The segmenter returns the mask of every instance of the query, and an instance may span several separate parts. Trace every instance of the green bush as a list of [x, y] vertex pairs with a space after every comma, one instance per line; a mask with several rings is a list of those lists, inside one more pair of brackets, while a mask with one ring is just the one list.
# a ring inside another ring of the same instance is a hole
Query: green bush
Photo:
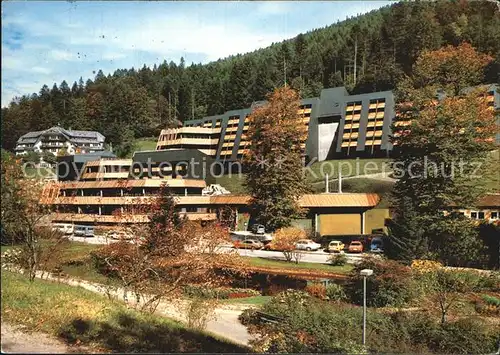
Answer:
[[485, 273], [473, 270], [447, 269], [436, 269], [435, 271], [423, 272], [414, 272], [414, 278], [417, 286], [421, 293], [426, 294], [431, 294], [444, 286], [448, 285], [450, 289], [453, 289], [457, 292], [465, 293], [468, 292], [480, 292], [489, 291], [496, 292], [500, 291], [500, 277], [498, 272]]
[[[436, 319], [423, 312], [400, 312], [393, 314], [381, 313], [368, 309], [367, 326], [367, 348], [360, 347], [362, 308], [339, 303], [334, 304], [320, 300], [300, 291], [286, 291], [275, 297], [260, 310], [247, 310], [240, 317], [240, 321], [247, 326], [250, 332], [261, 335], [251, 342], [257, 352], [302, 353], [424, 353], [482, 354], [495, 352], [495, 326], [477, 319], [467, 318], [441, 325]], [[270, 323], [260, 318], [260, 312], [278, 318], [278, 322]]]
[[347, 262], [347, 258], [345, 254], [341, 253], [339, 254], [334, 254], [328, 257], [328, 262], [333, 266], [344, 266]]
[[361, 269], [373, 269], [373, 275], [367, 278], [367, 304], [374, 307], [395, 306], [401, 306], [406, 305], [412, 301], [418, 294], [418, 289], [412, 274], [411, 268], [395, 261], [376, 258], [370, 256], [364, 258], [358, 263], [355, 266], [351, 273], [350, 281], [347, 288], [348, 295], [353, 303], [358, 304], [362, 304], [363, 296], [363, 279], [360, 275]]
[[500, 298], [494, 297], [495, 296], [486, 295], [482, 295], [481, 298], [488, 304], [496, 306], [500, 306]]
[[338, 302], [345, 301], [347, 298], [346, 294], [344, 290], [343, 286], [342, 286], [338, 284], [329, 284], [326, 288], [326, 295], [327, 299], [331, 301]]
[[248, 326], [252, 324], [257, 320], [256, 313], [257, 315], [257, 310], [253, 308], [247, 308], [249, 309], [245, 309], [238, 317], [238, 318], [242, 325]]
[[480, 274], [480, 279], [479, 277], [477, 288], [482, 291], [485, 291], [500, 292], [500, 272], [496, 271], [492, 272], [488, 273], [490, 274]]
[[446, 324], [443, 328], [442, 337], [433, 340], [430, 344], [430, 348], [435, 352], [441, 353], [464, 354], [484, 354], [491, 353], [495, 350], [496, 341], [499, 334], [493, 329], [489, 328], [487, 324], [479, 319], [471, 318], [463, 318], [455, 322]]

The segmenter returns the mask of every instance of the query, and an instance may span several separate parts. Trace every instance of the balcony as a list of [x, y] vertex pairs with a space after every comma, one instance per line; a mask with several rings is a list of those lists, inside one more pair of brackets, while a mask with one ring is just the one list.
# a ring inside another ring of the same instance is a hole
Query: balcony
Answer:
[[347, 147], [356, 147], [357, 145], [357, 141], [353, 141], [349, 142], [343, 142], [341, 146], [342, 148]]

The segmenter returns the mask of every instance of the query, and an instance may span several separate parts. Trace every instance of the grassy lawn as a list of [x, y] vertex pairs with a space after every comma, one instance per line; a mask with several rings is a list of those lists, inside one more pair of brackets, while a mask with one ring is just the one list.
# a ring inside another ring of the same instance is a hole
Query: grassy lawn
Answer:
[[136, 151], [155, 150], [156, 148], [157, 141], [157, 137], [153, 137], [149, 138], [143, 138], [137, 139], [134, 143], [134, 150]]
[[1, 304], [2, 320], [12, 324], [22, 324], [30, 330], [35, 330], [54, 335], [70, 343], [79, 343], [105, 349], [114, 352], [155, 352], [159, 353], [178, 352], [246, 352], [248, 349], [205, 333], [190, 330], [178, 322], [167, 318], [143, 313], [127, 309], [125, 305], [81, 288], [36, 279], [31, 285], [25, 276], [2, 270], [1, 279]]
[[[390, 172], [388, 167], [389, 159], [356, 159], [347, 160], [334, 160], [319, 162], [312, 164], [310, 168], [312, 173], [306, 170], [306, 179], [310, 182], [315, 193], [324, 192], [325, 186], [325, 176], [321, 174], [322, 168], [324, 173], [328, 173], [330, 177], [330, 191], [336, 191], [337, 187], [337, 182], [333, 180], [338, 179], [338, 169], [341, 168], [343, 177], [379, 173], [383, 171]], [[379, 188], [376, 184], [384, 185], [388, 182], [372, 179], [360, 178], [358, 179], [352, 179], [344, 180], [342, 189], [346, 192], [379, 192]], [[228, 174], [216, 179], [216, 183], [224, 187], [234, 194], [246, 194], [248, 191], [243, 184], [245, 180], [245, 174]], [[355, 182], [349, 183], [354, 180], [366, 180], [373, 181], [373, 184]]]
[[252, 266], [271, 268], [289, 269], [298, 270], [296, 269], [326, 271], [334, 273], [340, 273], [344, 274], [349, 272], [352, 270], [352, 266], [349, 264], [342, 266], [333, 266], [326, 264], [305, 262], [301, 262], [297, 264], [293, 262], [289, 262], [280, 260], [274, 260], [256, 257], [245, 257], [246, 261]]
[[228, 190], [233, 194], [247, 194], [248, 192], [247, 188], [244, 185], [245, 178], [245, 174], [230, 174], [222, 176], [216, 179], [216, 184], [219, 184]]
[[265, 304], [271, 300], [272, 296], [252, 296], [253, 297], [227, 299], [221, 301], [224, 303], [227, 304], [236, 304], [251, 305], [260, 306]]
[[55, 174], [55, 170], [50, 168], [35, 168], [32, 166], [28, 165], [24, 170], [25, 177], [32, 179], [42, 179], [49, 176], [54, 176]]
[[312, 182], [321, 181], [325, 179], [326, 174], [328, 174], [330, 179], [337, 179], [339, 170], [340, 169], [343, 177], [373, 174], [383, 172], [390, 172], [389, 165], [390, 159], [375, 158], [371, 159], [353, 159], [331, 160], [313, 163], [307, 171], [306, 169], [306, 178]]
[[84, 242], [78, 242], [70, 241], [68, 244], [68, 248], [65, 249], [63, 253], [62, 262], [78, 260], [85, 258], [89, 256], [91, 252], [103, 246], [100, 245], [83, 243]]

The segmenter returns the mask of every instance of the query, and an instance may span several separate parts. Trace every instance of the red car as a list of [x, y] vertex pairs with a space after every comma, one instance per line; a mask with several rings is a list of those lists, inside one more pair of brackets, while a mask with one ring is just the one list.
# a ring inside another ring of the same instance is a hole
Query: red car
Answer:
[[353, 253], [362, 253], [363, 251], [363, 244], [359, 241], [353, 241], [349, 244], [348, 251], [348, 252]]

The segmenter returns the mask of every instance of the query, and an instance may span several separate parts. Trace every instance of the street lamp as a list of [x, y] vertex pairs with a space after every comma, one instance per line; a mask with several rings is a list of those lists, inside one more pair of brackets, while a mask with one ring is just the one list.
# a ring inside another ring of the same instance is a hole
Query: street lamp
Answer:
[[366, 341], [366, 281], [367, 277], [373, 275], [373, 270], [369, 269], [364, 269], [360, 271], [360, 274], [363, 278], [363, 321], [362, 340], [362, 344], [365, 345]]

